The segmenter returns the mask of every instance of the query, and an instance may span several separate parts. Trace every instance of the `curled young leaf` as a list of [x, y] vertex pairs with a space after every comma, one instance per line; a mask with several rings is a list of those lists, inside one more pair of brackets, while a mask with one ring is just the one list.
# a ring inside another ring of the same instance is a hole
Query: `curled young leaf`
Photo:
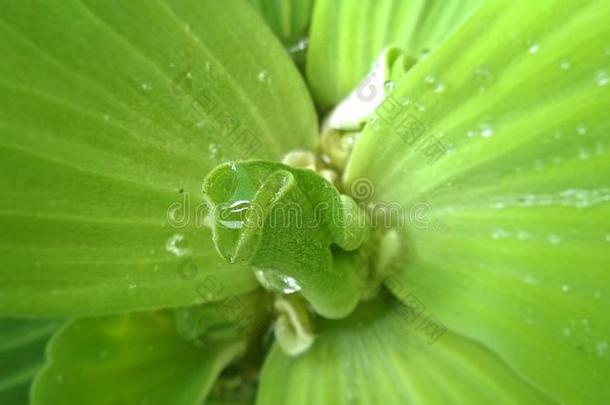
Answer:
[[264, 286], [285, 293], [300, 291], [318, 313], [326, 317], [335, 318], [345, 316], [354, 308], [360, 297], [362, 279], [357, 270], [337, 265], [331, 254], [330, 246], [335, 245], [346, 251], [354, 250], [366, 239], [368, 232], [365, 214], [351, 198], [341, 194], [328, 182], [311, 170], [296, 169], [282, 164], [262, 161], [224, 163], [209, 174], [204, 183], [204, 190], [213, 218], [213, 236], [218, 252], [230, 262], [246, 262], [255, 268], [257, 276]]

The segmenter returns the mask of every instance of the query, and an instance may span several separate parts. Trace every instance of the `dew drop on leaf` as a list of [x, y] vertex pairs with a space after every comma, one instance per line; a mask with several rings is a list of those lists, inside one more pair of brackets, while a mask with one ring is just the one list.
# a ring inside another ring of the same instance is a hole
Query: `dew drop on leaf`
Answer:
[[608, 73], [605, 71], [601, 71], [597, 73], [595, 80], [597, 85], [600, 87], [606, 86], [609, 82], [609, 80]]
[[220, 157], [221, 153], [220, 146], [216, 144], [213, 143], [209, 145], [208, 150], [208, 157], [212, 160], [218, 160]]
[[537, 54], [540, 48], [539, 44], [530, 41], [528, 44], [528, 52], [531, 54]]
[[271, 82], [271, 78], [269, 73], [267, 71], [263, 70], [264, 71], [259, 72], [257, 76], [257, 78], [261, 83], [268, 84]]
[[260, 284], [267, 290], [289, 294], [297, 292], [301, 290], [301, 286], [295, 278], [286, 275], [274, 269], [267, 269], [255, 268], [255, 275]]
[[178, 257], [184, 256], [190, 253], [189, 249], [177, 246], [184, 241], [184, 236], [180, 234], [173, 234], [167, 241], [165, 247], [168, 252], [173, 254]]
[[604, 357], [607, 355], [608, 351], [608, 343], [605, 341], [600, 341], [602, 342], [598, 342], [596, 346], [596, 350], [599, 357]]
[[559, 235], [552, 233], [550, 235], [549, 233], [548, 239], [551, 244], [556, 245], [560, 243], [561, 241], [561, 239]]
[[484, 138], [488, 138], [492, 136], [493, 136], [494, 132], [493, 129], [490, 124], [484, 123], [480, 125], [480, 135]]

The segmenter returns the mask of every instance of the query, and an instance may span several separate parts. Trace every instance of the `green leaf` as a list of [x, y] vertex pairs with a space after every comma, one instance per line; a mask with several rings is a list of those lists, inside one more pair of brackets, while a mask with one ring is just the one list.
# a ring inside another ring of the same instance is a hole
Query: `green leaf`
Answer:
[[492, 0], [454, 36], [426, 60], [415, 66], [399, 83], [395, 92], [381, 107], [356, 146], [345, 177], [348, 185], [364, 175], [374, 187], [373, 200], [400, 203], [409, 221], [403, 222], [403, 256], [393, 259], [399, 273], [391, 285], [396, 295], [407, 301], [400, 289], [410, 290], [451, 329], [477, 341], [495, 352], [520, 374], [565, 403], [601, 403], [610, 397], [607, 377], [610, 373], [610, 319], [606, 314], [610, 299], [610, 227], [610, 189], [608, 184], [610, 139], [610, 88], [608, 84], [610, 28], [605, 22], [610, 18], [610, 5], [598, 2], [571, 4], [559, 1], [539, 3], [521, 2], [509, 5]]
[[50, 336], [60, 325], [60, 321], [48, 320], [33, 320], [4, 318], [0, 320], [0, 403], [10, 405], [28, 404], [30, 384], [34, 376], [43, 365], [44, 357], [44, 349]]
[[296, 359], [287, 355], [275, 345], [265, 362], [257, 400], [258, 405], [288, 403], [292, 405], [319, 404], [390, 404], [501, 403], [527, 403], [536, 404], [549, 402], [542, 394], [515, 373], [506, 363], [483, 347], [454, 333], [443, 331], [441, 325], [430, 326], [428, 315], [416, 317], [410, 308], [372, 300], [363, 305], [350, 317], [338, 322], [323, 321], [319, 328], [319, 337], [309, 351]]
[[392, 46], [401, 48], [414, 56], [419, 56], [422, 51], [433, 49], [465, 20], [479, 4], [481, 0], [342, 0], [318, 0], [315, 4], [310, 35], [310, 46], [307, 57], [307, 78], [315, 100], [322, 108], [328, 108], [337, 104], [355, 88], [371, 68], [371, 64], [384, 48]]
[[205, 397], [223, 368], [245, 351], [245, 342], [237, 340], [219, 341], [203, 339], [195, 346], [177, 335], [173, 316], [167, 312], [150, 312], [77, 319], [57, 334], [49, 344], [47, 364], [34, 383], [32, 391], [32, 403], [36, 405], [43, 404], [123, 404], [139, 403], [160, 404], [200, 404]]
[[314, 0], [248, 0], [263, 17], [272, 30], [281, 41], [293, 52], [299, 51], [307, 45], [305, 41], [314, 5]]
[[[204, 226], [205, 208], [200, 192], [202, 181], [209, 170], [225, 159], [247, 157], [278, 159], [293, 148], [315, 148], [316, 116], [301, 77], [282, 48], [250, 7], [240, 2], [229, 2], [221, 7], [214, 0], [144, 1], [66, 1], [57, 4], [7, 2], [0, 17], [0, 156], [2, 195], [0, 199], [0, 314], [87, 314], [188, 305], [201, 298], [196, 288], [208, 276], [216, 278], [225, 290], [211, 298], [216, 299], [256, 287], [249, 270], [230, 270], [214, 253], [209, 229]], [[178, 274], [185, 266], [198, 268], [197, 277], [187, 281]]]
[[284, 164], [262, 161], [231, 162], [218, 166], [204, 181], [204, 191], [209, 203], [213, 220], [214, 241], [219, 253], [230, 262], [245, 262], [254, 267], [258, 278], [265, 287], [286, 293], [300, 291], [319, 314], [333, 318], [345, 316], [355, 307], [361, 295], [363, 276], [353, 269], [349, 258], [333, 258], [330, 248], [331, 243], [349, 252], [360, 246], [367, 237], [368, 229], [364, 214], [352, 199], [339, 193], [330, 183], [311, 170], [293, 168]]

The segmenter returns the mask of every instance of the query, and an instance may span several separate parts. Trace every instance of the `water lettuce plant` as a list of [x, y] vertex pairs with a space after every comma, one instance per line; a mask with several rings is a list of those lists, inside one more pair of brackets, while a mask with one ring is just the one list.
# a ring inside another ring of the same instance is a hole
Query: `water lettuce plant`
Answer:
[[67, 0], [54, 2], [5, 0], [0, 15], [0, 224], [0, 404], [441, 404], [502, 403], [601, 404], [610, 401], [610, 136], [610, 3], [595, 1], [282, 0], [181, 0], [127, 1]]

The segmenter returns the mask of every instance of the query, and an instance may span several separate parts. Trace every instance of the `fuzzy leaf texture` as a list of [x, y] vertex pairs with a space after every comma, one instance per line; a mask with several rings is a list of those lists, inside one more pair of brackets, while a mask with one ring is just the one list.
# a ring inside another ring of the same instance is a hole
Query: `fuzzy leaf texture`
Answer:
[[[196, 287], [212, 276], [225, 286], [212, 301], [258, 287], [252, 275], [227, 264], [215, 253], [209, 229], [201, 224], [204, 216], [201, 183], [206, 174], [222, 160], [247, 156], [279, 160], [288, 150], [315, 146], [315, 113], [301, 77], [279, 43], [251, 7], [237, 0], [218, 6], [217, 2], [181, 0], [172, 2], [68, 0], [59, 4], [4, 2], [0, 20], [0, 66], [0, 164], [2, 168], [0, 206], [0, 314], [81, 315], [189, 305], [201, 299]], [[179, 274], [186, 265], [198, 269], [194, 278], [186, 280]]]
[[408, 305], [413, 294], [451, 330], [488, 347], [525, 379], [531, 381], [557, 401], [568, 403], [606, 403], [610, 395], [607, 379], [610, 374], [610, 319], [607, 315], [610, 304], [610, 163], [609, 154], [610, 111], [610, 27], [610, 6], [597, 2], [571, 3], [560, 1], [539, 3], [517, 2], [508, 7], [502, 2], [488, 2], [458, 32], [399, 81], [390, 98], [380, 107], [355, 149], [345, 177], [348, 184], [365, 175], [375, 186], [374, 200], [400, 202], [408, 212], [421, 205], [425, 210], [423, 220], [407, 223], [402, 229], [405, 255], [394, 261], [397, 274], [387, 285]]

